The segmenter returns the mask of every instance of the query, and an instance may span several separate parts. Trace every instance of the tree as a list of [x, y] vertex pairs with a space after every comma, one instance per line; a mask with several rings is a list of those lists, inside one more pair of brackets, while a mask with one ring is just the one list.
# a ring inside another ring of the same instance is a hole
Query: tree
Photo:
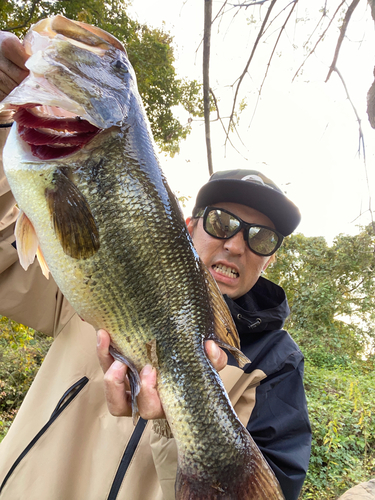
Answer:
[[203, 104], [200, 85], [195, 81], [182, 80], [177, 77], [174, 66], [173, 38], [161, 29], [152, 29], [129, 18], [126, 12], [128, 2], [124, 0], [49, 0], [45, 1], [39, 0], [0, 0], [0, 30], [11, 31], [22, 38], [32, 24], [43, 18], [58, 14], [97, 26], [112, 34], [124, 43], [130, 60], [136, 72], [139, 90], [144, 102], [155, 140], [162, 150], [172, 155], [179, 151], [179, 143], [190, 133], [190, 124], [183, 124], [173, 115], [173, 107], [181, 105], [193, 116], [203, 116]]
[[287, 238], [278, 252], [277, 261], [267, 272], [267, 277], [282, 286], [286, 291], [291, 311], [287, 326], [308, 359], [316, 364], [325, 366], [344, 365], [353, 362], [360, 363], [364, 357], [369, 358], [374, 357], [375, 325], [375, 281], [374, 277], [375, 263], [375, 237], [371, 225], [365, 228], [356, 236], [340, 235], [335, 238], [332, 246], [328, 246], [323, 237], [306, 237], [300, 233]]
[[[359, 4], [364, 4], [365, 0], [352, 0], [348, 3], [344, 0], [325, 0], [321, 2], [307, 2], [303, 0], [246, 0], [235, 3], [224, 0], [218, 4], [215, 4], [216, 12], [214, 12], [211, 25], [206, 22], [204, 39], [208, 40], [212, 27], [216, 24], [218, 30], [224, 18], [231, 16], [233, 21], [236, 17], [246, 16], [248, 20], [248, 33], [241, 33], [243, 39], [253, 34], [249, 50], [245, 53], [242, 73], [233, 76], [233, 99], [230, 114], [223, 120], [217, 106], [217, 117], [222, 123], [226, 136], [226, 142], [230, 141], [230, 134], [234, 132], [239, 134], [238, 125], [241, 112], [245, 106], [240, 90], [245, 84], [246, 79], [252, 79], [252, 70], [256, 60], [256, 55], [265, 44], [269, 44], [269, 50], [260, 63], [263, 68], [264, 78], [257, 91], [260, 98], [265, 81], [273, 65], [274, 59], [279, 55], [281, 41], [288, 38], [292, 40], [295, 33], [302, 24], [306, 30], [306, 36], [303, 44], [305, 55], [295, 73], [295, 77], [302, 72], [304, 66], [312, 55], [317, 55], [318, 46], [325, 44], [328, 36], [338, 30], [336, 47], [332, 51], [331, 62], [327, 71], [326, 82], [330, 79], [332, 72], [336, 74], [343, 84], [348, 99], [351, 104], [358, 123], [360, 139], [359, 151], [364, 151], [364, 143], [360, 117], [352, 101], [345, 83], [345, 75], [340, 72], [340, 66], [339, 57], [342, 46], [347, 40], [347, 32], [355, 11]], [[369, 90], [367, 111], [370, 124], [375, 129], [375, 81]], [[208, 66], [211, 60], [206, 56], [203, 63], [203, 72], [208, 83]], [[375, 21], [375, 0], [368, 0], [371, 10], [372, 17]], [[211, 145], [207, 144], [208, 165], [211, 165]], [[314, 27], [305, 28], [311, 22], [311, 18], [317, 18]], [[233, 52], [243, 51], [241, 46], [235, 46]], [[220, 103], [220, 96], [214, 97], [215, 104]], [[205, 0], [206, 3], [212, 4], [212, 0]], [[208, 95], [206, 89], [204, 96]]]

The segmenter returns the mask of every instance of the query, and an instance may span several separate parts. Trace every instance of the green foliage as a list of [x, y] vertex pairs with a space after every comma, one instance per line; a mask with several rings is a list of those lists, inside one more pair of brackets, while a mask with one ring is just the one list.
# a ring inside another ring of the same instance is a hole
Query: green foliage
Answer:
[[267, 277], [285, 288], [291, 310], [291, 314], [286, 325], [302, 349], [307, 359], [318, 366], [348, 366], [349, 362], [361, 360], [363, 356], [369, 356], [373, 347], [375, 328], [375, 285], [374, 274], [375, 262], [374, 257], [375, 237], [371, 226], [364, 228], [357, 236], [340, 235], [334, 240], [332, 246], [328, 246], [324, 238], [320, 237], [308, 238], [301, 234], [293, 235], [286, 239], [277, 256], [277, 263], [267, 270]]
[[355, 236], [341, 235], [337, 236], [330, 247], [322, 237], [309, 238], [297, 233], [287, 238], [278, 253], [276, 263], [267, 269], [267, 277], [284, 287], [292, 313], [285, 326], [302, 349], [306, 359], [305, 384], [310, 418], [313, 434], [312, 451], [307, 478], [300, 499], [333, 500], [355, 484], [368, 480], [375, 475], [375, 423], [372, 412], [375, 390], [375, 382], [372, 375], [374, 367], [374, 321], [375, 301], [374, 258], [375, 236], [371, 225]]
[[5, 317], [0, 316], [0, 441], [1, 441], [12, 422], [24, 397], [34, 378], [44, 358], [51, 343], [52, 339], [41, 336], [38, 332], [12, 321]]
[[173, 113], [173, 107], [180, 105], [192, 116], [203, 116], [203, 100], [200, 83], [177, 79], [174, 67], [173, 38], [161, 29], [152, 29], [129, 18], [125, 11], [129, 3], [124, 0], [77, 0], [43, 1], [39, 0], [9, 1], [0, 0], [0, 29], [11, 31], [22, 37], [32, 24], [43, 18], [58, 14], [62, 14], [69, 18], [97, 26], [112, 34], [124, 43], [131, 62], [136, 72], [139, 88], [156, 142], [161, 149], [172, 156], [179, 151], [179, 144], [190, 132], [190, 124], [182, 125]]
[[190, 131], [190, 125], [184, 126], [173, 116], [173, 107], [181, 104], [192, 116], [203, 116], [203, 103], [201, 97], [201, 87], [196, 81], [190, 82], [182, 81], [177, 79], [173, 65], [174, 61], [173, 51], [171, 47], [172, 38], [159, 29], [151, 30], [144, 25], [138, 29], [138, 36], [126, 43], [128, 54], [137, 75], [139, 90], [144, 101], [146, 111], [151, 124], [155, 140], [159, 144], [164, 144], [166, 149], [173, 155], [179, 151], [178, 144], [179, 139], [185, 139]]
[[345, 369], [338, 369], [332, 370], [306, 363], [305, 376], [305, 382], [309, 413], [313, 434], [312, 451], [308, 473], [300, 499], [327, 500], [334, 500], [345, 491], [360, 482], [370, 480], [375, 475], [375, 419], [373, 413], [373, 403], [375, 395], [375, 381], [372, 374], [373, 370], [352, 366]]

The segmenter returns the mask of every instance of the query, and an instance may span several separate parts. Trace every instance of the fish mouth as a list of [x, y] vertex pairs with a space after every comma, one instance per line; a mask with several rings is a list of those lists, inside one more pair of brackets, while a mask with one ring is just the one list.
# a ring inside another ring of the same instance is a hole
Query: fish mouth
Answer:
[[86, 145], [102, 130], [81, 117], [57, 107], [50, 107], [33, 104], [31, 105], [19, 107], [14, 115], [14, 119], [18, 126], [18, 133], [20, 138], [29, 145], [33, 156], [43, 160], [50, 160], [65, 157], [74, 153]]
[[[59, 15], [37, 22], [24, 38], [25, 51], [30, 56], [25, 65], [30, 71], [30, 75], [0, 103], [0, 110], [11, 110], [17, 125], [17, 133], [25, 151], [41, 160], [50, 160], [65, 157], [74, 153], [88, 144], [97, 134], [114, 126], [119, 127], [123, 125], [128, 102], [119, 90], [124, 82], [124, 74], [128, 73], [128, 80], [132, 80], [131, 71], [124, 69], [121, 60], [127, 61], [126, 50], [118, 40], [111, 35], [98, 28], [70, 20]], [[119, 64], [110, 66], [112, 77], [106, 83], [107, 94], [103, 93], [110, 102], [107, 106], [103, 95], [102, 80], [89, 76], [85, 70], [92, 68], [102, 68], [102, 57], [109, 52], [114, 57], [119, 57]], [[87, 80], [91, 80], [90, 91], [87, 90]], [[68, 87], [71, 91], [68, 96], [65, 91]], [[113, 92], [108, 98], [109, 91]]]

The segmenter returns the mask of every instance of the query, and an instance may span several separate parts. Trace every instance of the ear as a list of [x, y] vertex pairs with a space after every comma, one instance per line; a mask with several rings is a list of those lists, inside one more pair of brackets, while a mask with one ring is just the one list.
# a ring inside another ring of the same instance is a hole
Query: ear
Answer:
[[194, 226], [194, 225], [191, 217], [189, 217], [186, 219], [186, 223], [188, 231], [190, 235], [191, 237], [193, 232]]
[[270, 259], [268, 259], [264, 266], [263, 265], [262, 272], [263, 272], [265, 271], [270, 263]]

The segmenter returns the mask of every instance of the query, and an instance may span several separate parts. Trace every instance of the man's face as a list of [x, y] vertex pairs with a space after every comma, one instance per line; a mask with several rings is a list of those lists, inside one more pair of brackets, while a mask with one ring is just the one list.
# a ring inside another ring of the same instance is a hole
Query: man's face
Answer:
[[[192, 237], [194, 245], [202, 261], [207, 267], [216, 281], [222, 293], [233, 299], [238, 298], [248, 292], [258, 280], [262, 270], [266, 269], [271, 257], [264, 257], [254, 254], [249, 248], [243, 236], [243, 229], [231, 238], [224, 240], [216, 239], [205, 232], [203, 228], [203, 218], [200, 218], [195, 226], [192, 219], [187, 221], [189, 233]], [[246, 222], [264, 225], [272, 228], [276, 228], [268, 217], [256, 210], [244, 205], [227, 202], [211, 205], [225, 209], [238, 216]]]

